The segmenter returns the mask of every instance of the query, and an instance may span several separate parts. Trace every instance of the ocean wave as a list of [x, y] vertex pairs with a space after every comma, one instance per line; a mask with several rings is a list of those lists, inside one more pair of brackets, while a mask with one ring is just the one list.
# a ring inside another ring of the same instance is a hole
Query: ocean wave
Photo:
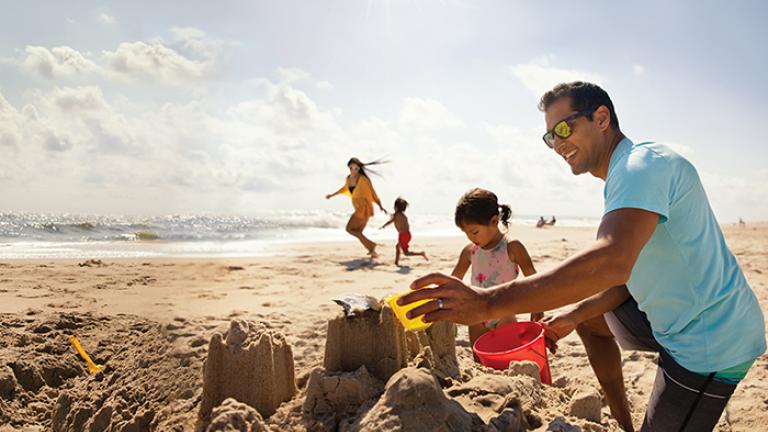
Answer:
[[[24, 241], [63, 242], [87, 243], [92, 242], [206, 242], [259, 241], [280, 241], [292, 239], [330, 239], [347, 238], [344, 229], [349, 217], [348, 213], [317, 211], [272, 211], [250, 216], [173, 215], [149, 217], [25, 213], [0, 213], [0, 241], [20, 242]], [[426, 235], [460, 235], [452, 220], [451, 215], [425, 215], [411, 214], [412, 229]], [[558, 218], [558, 225], [569, 226], [596, 226], [599, 220], [586, 218], [564, 218]], [[533, 225], [538, 217], [513, 218], [513, 224]], [[374, 227], [386, 220], [386, 216], [377, 214], [368, 226]]]
[[305, 229], [336, 229], [343, 228], [348, 216], [339, 213], [302, 211], [272, 212], [257, 216], [206, 216], [194, 215], [190, 216], [174, 215], [143, 218], [122, 216], [58, 215], [31, 213], [0, 213], [0, 238], [14, 240], [65, 241], [87, 242], [94, 241], [147, 241], [156, 240], [179, 241], [224, 241], [258, 239], [273, 236], [278, 237], [287, 232]]

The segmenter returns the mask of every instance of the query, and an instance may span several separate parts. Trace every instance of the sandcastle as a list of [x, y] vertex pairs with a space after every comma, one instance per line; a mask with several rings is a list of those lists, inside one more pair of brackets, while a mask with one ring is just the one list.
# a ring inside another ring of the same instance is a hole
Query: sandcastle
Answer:
[[210, 341], [208, 355], [203, 368], [203, 393], [199, 415], [204, 418], [210, 416], [212, 409], [228, 398], [232, 398], [255, 408], [262, 416], [267, 417], [273, 414], [280, 404], [291, 399], [296, 392], [293, 355], [291, 348], [281, 334], [269, 330], [262, 325], [235, 319], [231, 324], [225, 339], [219, 334], [215, 334]]
[[[225, 336], [217, 334], [212, 338], [204, 368], [204, 386], [200, 410], [201, 419], [209, 432], [235, 427], [242, 431], [281, 430], [355, 431], [397, 430], [408, 431], [433, 430], [464, 430], [480, 432], [519, 432], [544, 426], [542, 414], [550, 418], [552, 412], [563, 412], [567, 409], [570, 416], [594, 422], [601, 420], [601, 400], [598, 392], [573, 396], [554, 387], [545, 390], [540, 383], [538, 366], [532, 362], [517, 362], [505, 371], [497, 371], [479, 366], [460, 370], [455, 340], [455, 324], [440, 321], [421, 332], [406, 332], [389, 307], [376, 304], [376, 308], [356, 310], [354, 314], [342, 313], [328, 321], [324, 365], [311, 370], [302, 391], [298, 393], [294, 380], [294, 365], [291, 349], [283, 337], [260, 324], [234, 320]], [[563, 418], [555, 418], [548, 427], [560, 430], [576, 427]]]
[[342, 314], [328, 322], [324, 362], [324, 366], [327, 371], [341, 371], [352, 372], [363, 366], [374, 376], [385, 382], [396, 372], [407, 365], [408, 357], [408, 352], [404, 330], [388, 307], [383, 307], [380, 311], [368, 310], [352, 316], [346, 316]]
[[383, 304], [380, 310], [369, 310], [350, 316], [341, 314], [328, 322], [324, 366], [327, 371], [341, 371], [352, 372], [363, 366], [374, 376], [385, 382], [396, 372], [407, 365], [409, 361], [421, 355], [424, 365], [438, 370], [446, 376], [457, 376], [459, 372], [456, 357], [455, 334], [455, 324], [446, 322], [439, 322], [420, 332], [406, 332], [389, 307]]

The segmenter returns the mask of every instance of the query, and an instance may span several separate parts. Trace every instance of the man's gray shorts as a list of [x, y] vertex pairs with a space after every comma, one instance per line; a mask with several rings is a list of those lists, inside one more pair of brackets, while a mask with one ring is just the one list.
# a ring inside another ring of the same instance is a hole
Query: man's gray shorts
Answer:
[[624, 303], [604, 316], [609, 327], [622, 349], [659, 352], [658, 366], [653, 390], [647, 408], [641, 431], [663, 432], [670, 431], [709, 431], [713, 430], [736, 386], [711, 379], [715, 375], [703, 376], [688, 370], [677, 363], [659, 344], [653, 336], [650, 325], [645, 314], [639, 310], [636, 301], [631, 298]]

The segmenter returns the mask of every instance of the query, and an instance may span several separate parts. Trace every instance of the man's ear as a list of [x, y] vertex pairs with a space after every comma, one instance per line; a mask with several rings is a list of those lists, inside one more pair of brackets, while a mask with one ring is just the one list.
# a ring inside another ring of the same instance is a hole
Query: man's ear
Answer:
[[593, 114], [593, 119], [597, 124], [598, 127], [602, 132], [610, 127], [610, 111], [605, 105], [601, 105]]

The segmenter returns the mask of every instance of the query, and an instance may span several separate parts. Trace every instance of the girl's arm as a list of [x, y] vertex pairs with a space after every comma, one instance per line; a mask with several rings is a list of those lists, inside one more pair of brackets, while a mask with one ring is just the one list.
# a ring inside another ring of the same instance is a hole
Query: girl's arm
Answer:
[[533, 265], [532, 260], [527, 250], [520, 241], [515, 240], [508, 243], [507, 247], [510, 260], [518, 264], [525, 277], [537, 273]]
[[393, 214], [387, 222], [380, 227], [380, 229], [382, 229], [386, 227], [392, 223], [394, 222], [395, 215]]
[[455, 277], [459, 279], [463, 279], [466, 273], [471, 265], [471, 260], [470, 256], [471, 254], [470, 249], [471, 245], [468, 245], [463, 248], [461, 252], [458, 260], [451, 274]]
[[[535, 274], [536, 271], [533, 265], [532, 260], [527, 250], [520, 241], [515, 240], [508, 243], [507, 247], [510, 260], [518, 264], [524, 276], [529, 276]], [[533, 312], [531, 315], [531, 321], [538, 321], [542, 319], [544, 315], [543, 312]]]

